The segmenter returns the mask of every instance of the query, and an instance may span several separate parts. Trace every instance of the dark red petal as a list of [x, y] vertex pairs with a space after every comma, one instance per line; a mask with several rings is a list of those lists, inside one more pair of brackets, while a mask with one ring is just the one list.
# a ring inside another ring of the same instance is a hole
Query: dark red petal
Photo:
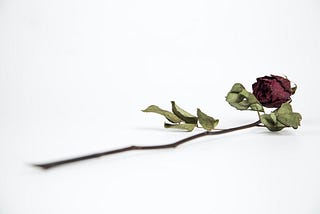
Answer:
[[291, 84], [289, 80], [285, 78], [280, 76], [272, 75], [272, 77], [274, 77], [281, 85], [284, 89], [286, 91], [291, 94], [292, 93], [291, 90]]

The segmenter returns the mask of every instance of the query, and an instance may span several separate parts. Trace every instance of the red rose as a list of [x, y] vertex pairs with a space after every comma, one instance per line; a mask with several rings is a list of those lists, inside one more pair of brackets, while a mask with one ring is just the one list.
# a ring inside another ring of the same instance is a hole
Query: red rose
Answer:
[[291, 85], [289, 80], [280, 76], [272, 75], [270, 76], [266, 76], [258, 78], [257, 77], [257, 82], [252, 85], [253, 91], [253, 93], [260, 103], [264, 106], [270, 108], [279, 108], [282, 104], [291, 100], [290, 96], [293, 94], [293, 90], [291, 89]]

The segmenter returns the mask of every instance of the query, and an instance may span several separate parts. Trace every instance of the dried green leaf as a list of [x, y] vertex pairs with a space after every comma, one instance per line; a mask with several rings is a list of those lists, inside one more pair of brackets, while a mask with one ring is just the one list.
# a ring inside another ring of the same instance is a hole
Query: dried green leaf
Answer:
[[298, 113], [286, 113], [284, 114], [279, 114], [277, 118], [279, 122], [280, 122], [286, 126], [289, 127], [293, 127], [291, 128], [297, 129], [300, 124], [301, 119], [302, 121], [302, 116]]
[[240, 83], [235, 83], [226, 97], [226, 101], [232, 106], [239, 110], [252, 110], [262, 112], [264, 112], [263, 106], [261, 104], [252, 93], [248, 92]]
[[232, 87], [230, 91], [231, 92], [235, 93], [239, 93], [244, 89], [246, 88], [240, 83], [235, 83]]
[[262, 112], [264, 112], [264, 110], [263, 106], [259, 103], [252, 103], [254, 104], [250, 104], [251, 111], [252, 110]]
[[226, 97], [226, 101], [229, 102], [230, 105], [235, 104], [236, 102], [236, 104], [240, 103], [243, 99], [243, 95], [242, 97], [239, 93], [229, 92]]
[[285, 127], [291, 127], [295, 129], [297, 129], [300, 124], [301, 119], [302, 121], [302, 117], [299, 113], [293, 112], [292, 113], [292, 108], [290, 103], [283, 103], [280, 108], [276, 110], [270, 114], [267, 114], [261, 115], [261, 121], [269, 130], [274, 131], [278, 131]]
[[239, 94], [246, 98], [248, 98], [249, 97], [251, 93], [249, 92], [244, 88], [240, 93], [239, 91]]
[[167, 128], [179, 129], [189, 131], [189, 132], [193, 130], [196, 126], [196, 124], [190, 124], [186, 123], [180, 124], [174, 124], [164, 123], [164, 127]]
[[262, 106], [255, 96], [251, 93], [249, 93], [248, 96], [246, 96], [247, 99], [250, 104], [260, 104]]
[[272, 118], [273, 123], [277, 123], [277, 118], [275, 113], [273, 111], [270, 115], [271, 120]]
[[174, 101], [171, 101], [172, 107], [172, 112], [178, 117], [182, 120], [187, 123], [193, 124], [197, 124], [198, 118], [195, 116], [189, 113], [181, 108], [177, 105], [176, 104]]
[[243, 96], [237, 93], [229, 92], [226, 97], [226, 101], [232, 106], [239, 110], [247, 110], [249, 106], [247, 103], [243, 102]]
[[286, 126], [282, 124], [277, 121], [274, 120], [274, 115], [272, 116], [269, 114], [265, 114], [261, 115], [260, 119], [263, 124], [271, 131], [279, 131], [286, 127]]
[[173, 113], [166, 110], [164, 110], [155, 105], [151, 105], [144, 110], [141, 111], [146, 112], [150, 112], [159, 114], [165, 117], [171, 122], [174, 123], [179, 123], [183, 121], [174, 114]]
[[199, 119], [199, 123], [201, 124], [203, 128], [209, 131], [213, 130], [213, 129], [218, 125], [219, 121], [218, 119], [215, 119], [211, 117], [204, 113], [198, 108], [197, 111], [197, 115]]
[[302, 121], [302, 117], [299, 113], [293, 112], [292, 107], [290, 103], [283, 103], [280, 108], [274, 111], [277, 117], [277, 120], [283, 124], [288, 127], [293, 127], [291, 128], [297, 129], [300, 124], [301, 119]]
[[291, 113], [292, 111], [292, 107], [290, 103], [283, 103], [281, 106], [281, 107], [274, 111], [277, 115]]

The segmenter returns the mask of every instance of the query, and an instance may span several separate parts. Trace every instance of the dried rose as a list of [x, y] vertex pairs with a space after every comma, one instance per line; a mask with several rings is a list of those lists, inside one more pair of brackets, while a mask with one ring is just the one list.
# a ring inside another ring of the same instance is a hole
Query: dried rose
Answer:
[[257, 82], [252, 85], [253, 91], [253, 93], [255, 96], [263, 106], [270, 108], [279, 108], [282, 104], [287, 102], [291, 100], [290, 96], [294, 93], [294, 91], [291, 87], [290, 81], [284, 77], [273, 75], [270, 76], [266, 76], [258, 78], [257, 77]]

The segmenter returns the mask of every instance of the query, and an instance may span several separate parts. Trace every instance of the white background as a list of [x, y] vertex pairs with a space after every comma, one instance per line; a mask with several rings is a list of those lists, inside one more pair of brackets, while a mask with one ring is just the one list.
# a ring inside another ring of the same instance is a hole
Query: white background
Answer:
[[[197, 0], [56, 0], [0, 0], [0, 214], [124, 213], [155, 214], [171, 213], [268, 214], [320, 214], [320, 170], [319, 117], [320, 27], [320, 2], [316, 0], [224, 1]], [[142, 113], [142, 109], [153, 103], [170, 110], [170, 101], [174, 100], [181, 106], [194, 113], [197, 107], [220, 120], [220, 129], [256, 121], [257, 115], [251, 112], [239, 112], [230, 107], [223, 99], [234, 82], [241, 82], [250, 90], [255, 78], [269, 74], [286, 75], [300, 86], [293, 98], [294, 109], [303, 115], [302, 125], [298, 130], [288, 129], [278, 133], [269, 133], [266, 129], [256, 128], [222, 136], [202, 138], [173, 150], [131, 152], [93, 160], [45, 171], [32, 168], [29, 164], [49, 161], [131, 145], [152, 145], [169, 143], [193, 135], [189, 133], [162, 129], [164, 119], [157, 115]]]

